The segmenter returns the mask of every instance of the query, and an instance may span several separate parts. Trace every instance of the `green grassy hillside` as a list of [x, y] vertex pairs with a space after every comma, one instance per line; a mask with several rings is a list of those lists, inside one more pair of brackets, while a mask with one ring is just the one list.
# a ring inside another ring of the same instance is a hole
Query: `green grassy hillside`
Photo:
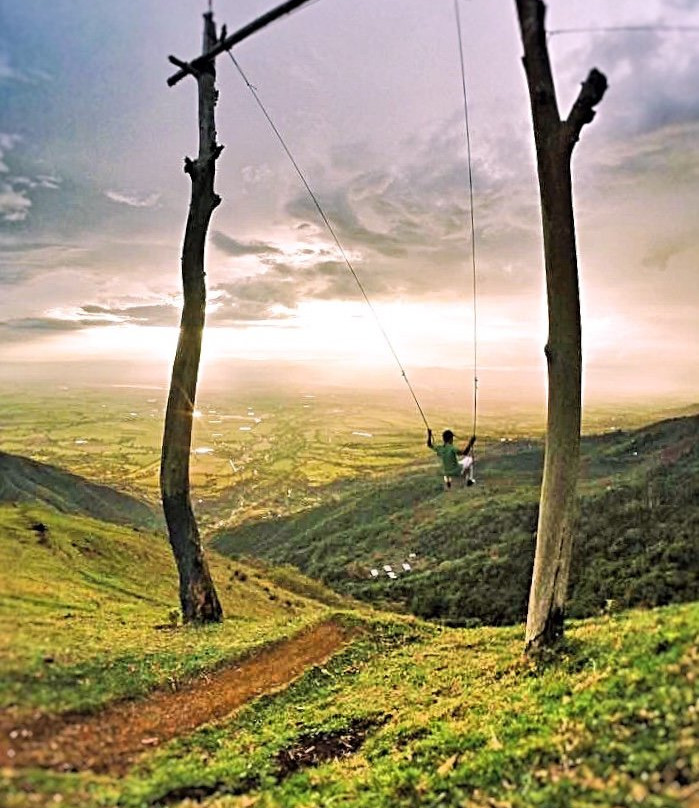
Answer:
[[[699, 778], [695, 699], [699, 660], [696, 641], [699, 619], [698, 604], [619, 614], [611, 611], [595, 620], [571, 622], [559, 656], [535, 664], [522, 661], [522, 628], [443, 628], [414, 619], [356, 609], [292, 569], [227, 560], [212, 553], [211, 566], [226, 613], [224, 624], [205, 628], [183, 627], [176, 622], [177, 583], [169, 548], [162, 535], [56, 511], [43, 504], [0, 505], [0, 719], [101, 709], [117, 699], [146, 698], [159, 685], [177, 690], [184, 681], [217, 668], [330, 617], [355, 631], [351, 644], [324, 664], [314, 666], [287, 688], [261, 692], [239, 711], [154, 747], [144, 737], [142, 757], [128, 770], [119, 773], [8, 767], [0, 768], [0, 804], [5, 808], [162, 808], [300, 808], [342, 805], [372, 808], [407, 806], [464, 806], [468, 808], [635, 808], [687, 808]], [[650, 508], [671, 483], [683, 491], [682, 477], [663, 480], [662, 473], [683, 474], [697, 461], [690, 445], [656, 469], [656, 457], [641, 457], [641, 480], [653, 469]], [[397, 518], [396, 502], [409, 514], [423, 474], [386, 483], [388, 493], [403, 492], [382, 518], [387, 532], [410, 529]], [[474, 501], [445, 496], [433, 489], [428, 502], [413, 518], [429, 526]], [[497, 500], [481, 491], [482, 509], [496, 522], [503, 506], [520, 515], [522, 483], [508, 481]], [[601, 439], [611, 465], [620, 463], [613, 439]], [[523, 446], [525, 461], [516, 474], [536, 474], [534, 464]], [[367, 488], [365, 504], [369, 509], [377, 492]], [[372, 520], [356, 528], [370, 538]], [[339, 511], [336, 517], [352, 523], [352, 512]]]
[[692, 634], [699, 619], [697, 607], [683, 607], [579, 624], [571, 631], [568, 649], [559, 664], [528, 665], [521, 660], [521, 633], [512, 629], [444, 630], [374, 623], [362, 638], [323, 669], [315, 669], [285, 693], [261, 699], [229, 721], [206, 728], [160, 752], [118, 787], [96, 786], [95, 794], [110, 795], [114, 805], [136, 807], [160, 805], [279, 808], [343, 805], [366, 808], [396, 808], [406, 806], [464, 806], [468, 808], [581, 808], [589, 806], [677, 808], [695, 791], [699, 766], [695, 743], [694, 683], [699, 661]]
[[[274, 520], [249, 521], [219, 533], [213, 542], [220, 551], [237, 557], [255, 555], [276, 563], [289, 563], [339, 590], [379, 605], [408, 609], [421, 616], [446, 620], [456, 624], [517, 622], [524, 619], [534, 551], [542, 454], [541, 444], [533, 441], [506, 441], [481, 448], [476, 487], [444, 492], [435, 465], [430, 478], [425, 463], [400, 475], [393, 473], [368, 480], [329, 486], [321, 496], [321, 506]], [[699, 587], [696, 559], [699, 554], [699, 416], [672, 419], [632, 432], [617, 431], [583, 439], [580, 514], [572, 569], [570, 615], [579, 617], [598, 613], [603, 609], [661, 605], [696, 598]], [[390, 565], [398, 577], [389, 579], [383, 565]]]
[[23, 502], [33, 502], [44, 503], [59, 511], [93, 517], [102, 521], [155, 529], [163, 520], [151, 506], [140, 500], [107, 486], [94, 483], [60, 468], [23, 457], [0, 452], [0, 503]]
[[124, 775], [5, 769], [0, 772], [0, 803], [8, 808], [63, 804], [76, 808], [304, 808], [343, 805], [358, 808], [396, 808], [404, 806], [464, 806], [468, 808], [636, 808], [689, 808], [699, 775], [696, 736], [695, 688], [699, 665], [696, 643], [699, 611], [695, 605], [613, 616], [572, 625], [560, 660], [533, 664], [523, 662], [521, 629], [441, 629], [417, 622], [344, 617], [363, 629], [361, 636], [322, 667], [314, 667], [286, 690], [260, 696], [237, 713], [149, 751]]
[[[196, 630], [177, 626], [178, 602], [177, 577], [169, 545], [161, 535], [111, 525], [88, 518], [58, 513], [44, 506], [23, 504], [18, 506], [0, 506], [0, 708], [63, 710], [91, 709], [114, 698], [141, 693], [162, 682], [178, 680], [256, 646], [287, 635], [320, 618], [329, 610], [318, 602], [268, 580], [263, 571], [212, 556], [211, 567], [227, 618], [222, 625]], [[322, 587], [315, 585], [315, 591], [322, 596]]]

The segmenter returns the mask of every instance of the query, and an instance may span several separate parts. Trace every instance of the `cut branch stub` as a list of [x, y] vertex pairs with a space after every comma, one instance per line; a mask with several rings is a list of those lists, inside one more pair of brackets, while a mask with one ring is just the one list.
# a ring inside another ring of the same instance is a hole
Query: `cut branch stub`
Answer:
[[201, 72], [190, 64], [184, 61], [179, 59], [173, 55], [169, 55], [168, 60], [174, 65], [178, 67], [187, 74], [193, 75], [196, 78], [198, 78]]
[[608, 87], [608, 83], [605, 75], [594, 67], [588, 75], [587, 79], [583, 82], [578, 96], [565, 123], [570, 144], [574, 145], [579, 138], [583, 126], [589, 123], [594, 119], [595, 113], [594, 107], [601, 101]]
[[[168, 78], [167, 85], [173, 86], [193, 70], [203, 70], [204, 66], [213, 62], [217, 56], [233, 47], [282, 16], [287, 14], [311, 1], [309, 0], [287, 0], [280, 5], [240, 29], [232, 35], [213, 40], [209, 48], [201, 55], [193, 59], [191, 63], [185, 63], [186, 67], [182, 67], [178, 72]], [[210, 11], [205, 17], [213, 18]]]

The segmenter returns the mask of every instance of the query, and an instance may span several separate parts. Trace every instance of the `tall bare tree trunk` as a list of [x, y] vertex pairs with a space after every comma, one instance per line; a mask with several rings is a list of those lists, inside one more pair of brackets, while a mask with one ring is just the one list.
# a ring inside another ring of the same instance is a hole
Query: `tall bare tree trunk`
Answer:
[[576, 516], [576, 491], [579, 467], [581, 411], [581, 324], [571, 174], [571, 156], [583, 126], [593, 120], [595, 107], [601, 100], [607, 88], [606, 77], [595, 69], [590, 71], [566, 121], [560, 119], [545, 33], [545, 6], [542, 0], [515, 0], [524, 50], [523, 61], [529, 90], [536, 148], [543, 230], [549, 325], [549, 334], [545, 351], [548, 367], [548, 408], [546, 446], [534, 567], [527, 618], [525, 650], [531, 652], [553, 644], [563, 635], [564, 608], [568, 584], [574, 523]]
[[[206, 235], [212, 213], [221, 200], [214, 192], [215, 163], [222, 149], [216, 142], [214, 110], [217, 98], [214, 61], [210, 60], [197, 70], [199, 121], [199, 152], [196, 160], [185, 159], [185, 170], [191, 178], [191, 199], [185, 233], [182, 257], [182, 272], [184, 299], [177, 350], [174, 362], [165, 419], [161, 459], [160, 483], [162, 500], [171, 545], [178, 569], [180, 585], [180, 600], [184, 622], [214, 622], [222, 620], [222, 609], [209, 571], [191, 502], [189, 477], [192, 424], [205, 316], [206, 295], [204, 261]], [[203, 52], [207, 53], [216, 42], [216, 31], [212, 14], [204, 14]]]

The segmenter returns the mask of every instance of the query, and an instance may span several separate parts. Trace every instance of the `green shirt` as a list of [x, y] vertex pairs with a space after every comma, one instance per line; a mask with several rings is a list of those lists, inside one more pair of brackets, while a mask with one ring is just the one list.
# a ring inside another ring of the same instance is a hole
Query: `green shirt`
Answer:
[[461, 467], [458, 462], [457, 450], [453, 444], [434, 445], [430, 448], [435, 451], [442, 461], [444, 475], [449, 476], [457, 476], [461, 474]]

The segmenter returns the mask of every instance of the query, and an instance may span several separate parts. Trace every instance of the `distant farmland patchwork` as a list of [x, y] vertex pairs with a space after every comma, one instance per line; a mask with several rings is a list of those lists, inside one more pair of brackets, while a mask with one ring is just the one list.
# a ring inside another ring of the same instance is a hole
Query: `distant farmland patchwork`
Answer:
[[[510, 414], [490, 418], [491, 432], [481, 435], [477, 444], [477, 486], [444, 494], [435, 457], [424, 446], [424, 432], [403, 399], [376, 396], [371, 400], [342, 391], [318, 393], [300, 391], [296, 394], [201, 397], [195, 415], [191, 463], [194, 504], [205, 533], [223, 553], [254, 556], [275, 564], [291, 564], [341, 591], [374, 603], [456, 623], [519, 621], [524, 613], [534, 543], [542, 451], [541, 425], [534, 416], [515, 425]], [[697, 586], [691, 555], [697, 552], [697, 418], [685, 418], [634, 432], [644, 413], [599, 413], [600, 424], [616, 419], [626, 427], [583, 439], [580, 528], [573, 577], [572, 613], [581, 615], [632, 604], [654, 605], [689, 598]], [[148, 503], [159, 513], [158, 476], [164, 390], [109, 388], [101, 390], [60, 390], [44, 395], [5, 395], [0, 449], [65, 467], [91, 480], [114, 486]], [[453, 412], [444, 421], [463, 433]], [[594, 412], [587, 422], [598, 424]]]

